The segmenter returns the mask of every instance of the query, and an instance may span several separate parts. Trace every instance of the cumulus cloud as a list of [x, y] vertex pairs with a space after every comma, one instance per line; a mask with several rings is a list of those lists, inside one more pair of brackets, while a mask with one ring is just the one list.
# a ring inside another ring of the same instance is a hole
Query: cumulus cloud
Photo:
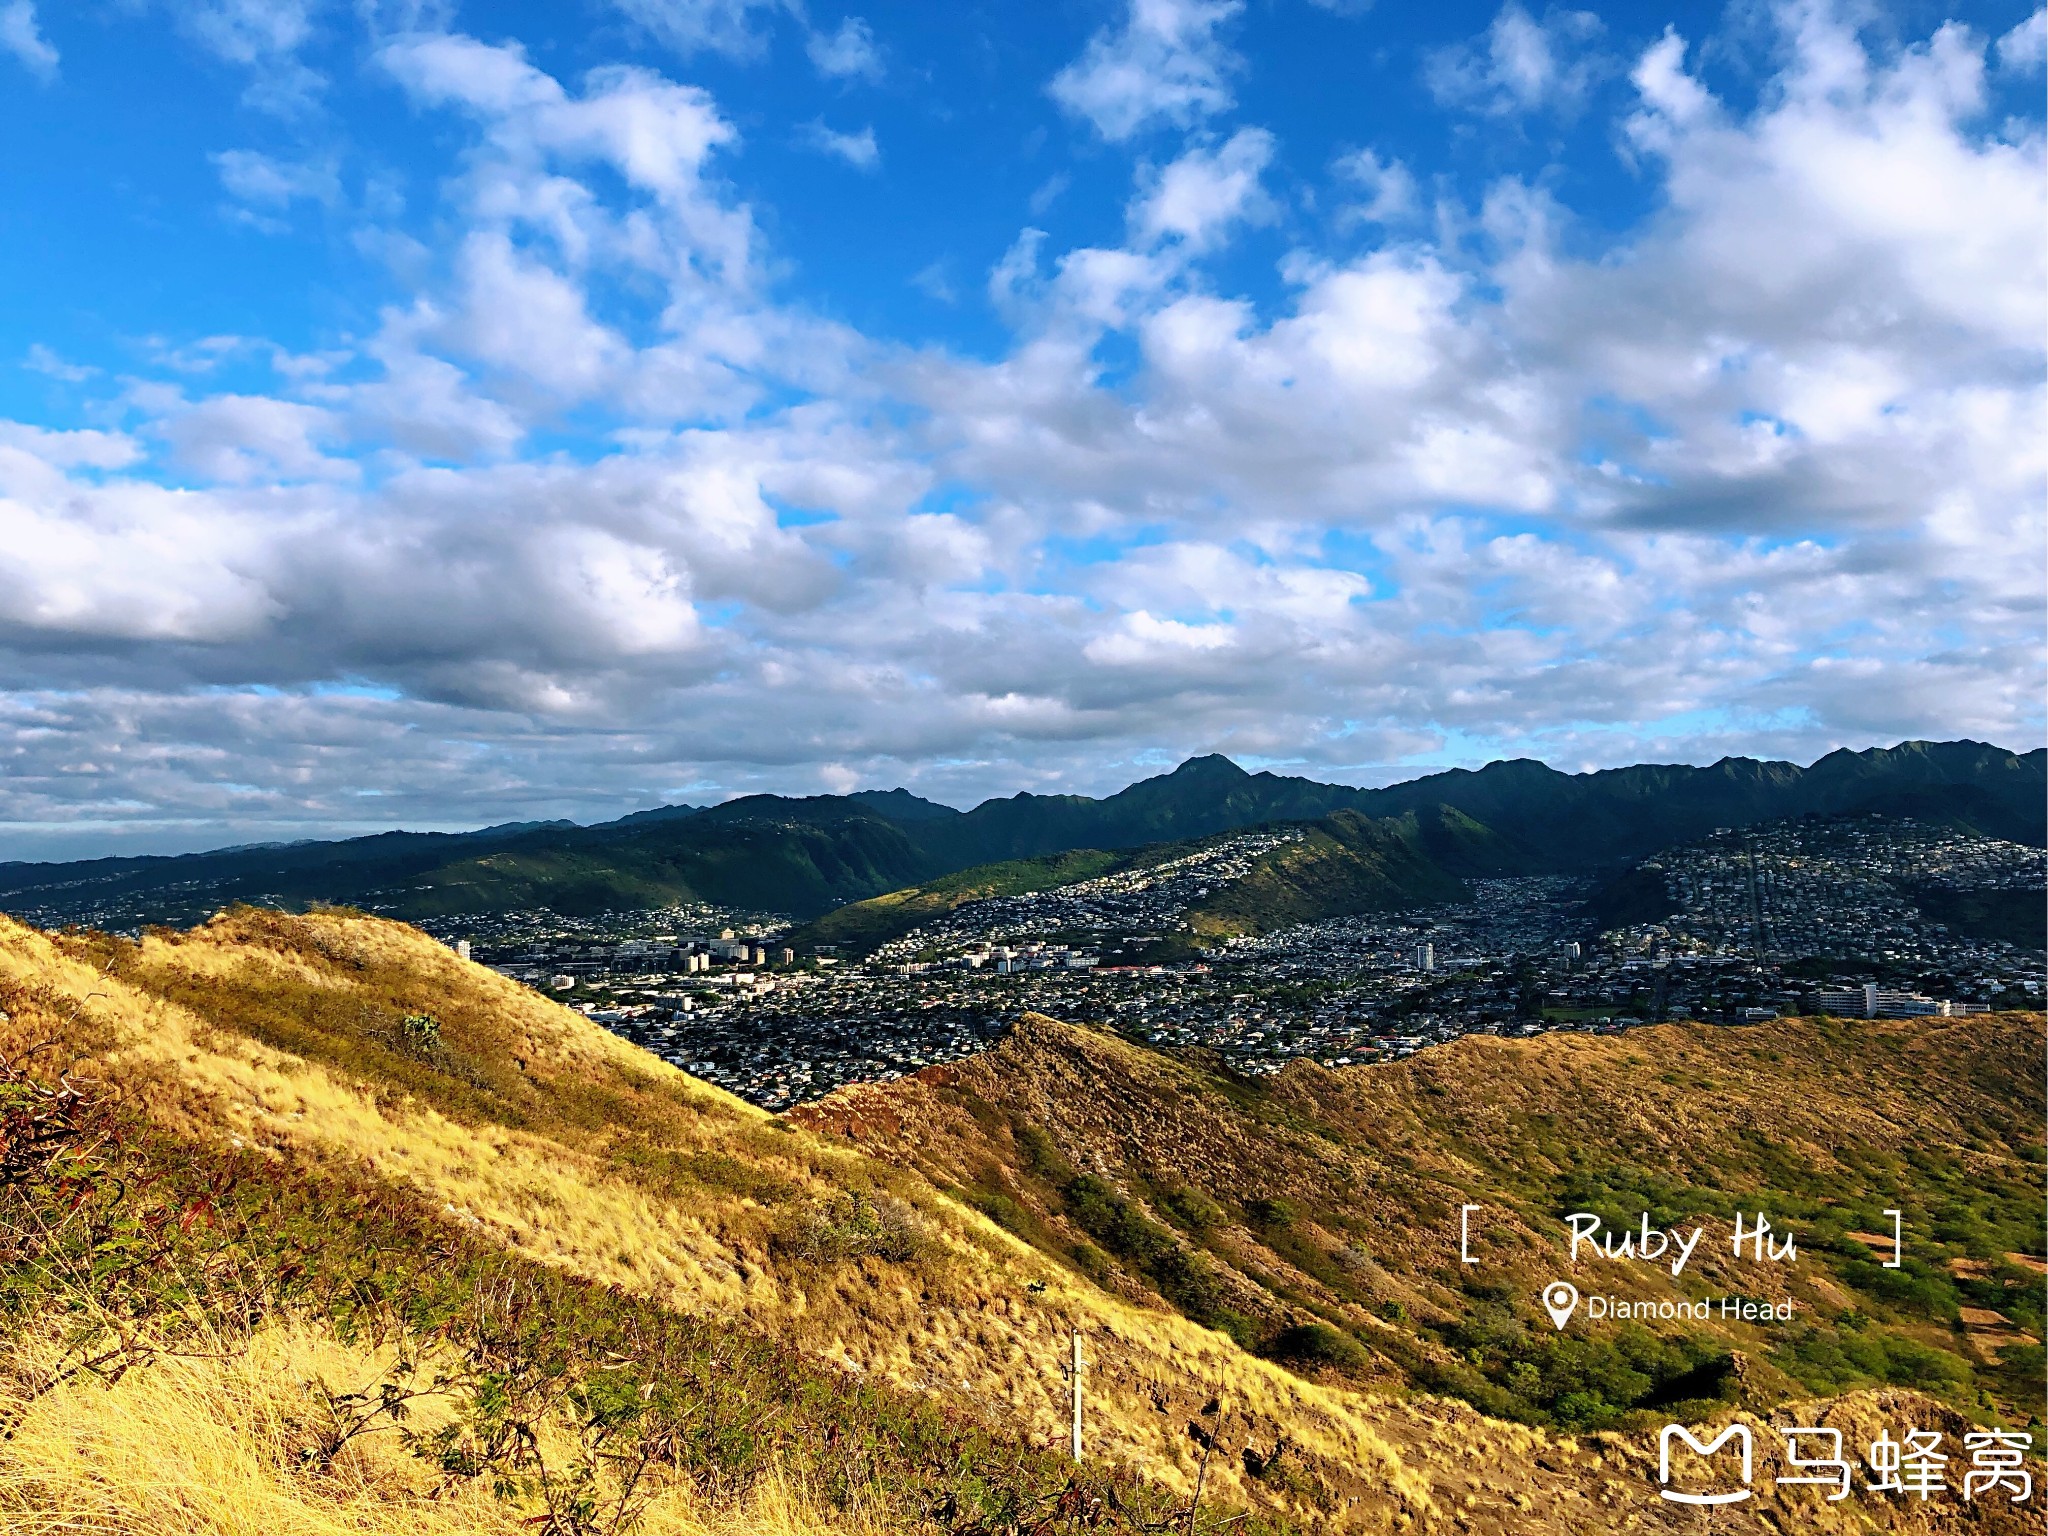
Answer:
[[881, 155], [873, 127], [865, 127], [856, 133], [834, 130], [819, 121], [806, 125], [801, 141], [814, 150], [840, 159], [857, 169], [869, 171], [879, 168]]
[[1275, 208], [1260, 186], [1260, 177], [1273, 157], [1274, 137], [1263, 129], [1244, 128], [1214, 150], [1192, 149], [1164, 168], [1131, 210], [1132, 223], [1142, 240], [1150, 242], [1171, 236], [1198, 250], [1220, 242], [1233, 224], [1271, 219]]
[[[451, 234], [347, 358], [277, 369], [270, 392], [213, 365], [262, 355], [236, 337], [183, 342], [123, 397], [125, 430], [0, 429], [0, 823], [318, 828], [571, 814], [742, 790], [906, 781], [956, 800], [1019, 786], [1106, 789], [1180, 751], [1220, 749], [1366, 778], [1455, 740], [1578, 766], [1963, 733], [2025, 746], [2041, 734], [2043, 451], [2044, 151], [2039, 129], [1990, 123], [1988, 74], [2007, 53], [1956, 25], [1882, 49], [1830, 11], [1782, 12], [1779, 66], [1751, 106], [1718, 97], [1675, 32], [1641, 51], [1613, 130], [1657, 211], [1620, 233], [1585, 225], [1543, 188], [1508, 177], [1428, 224], [1407, 168], [1373, 150], [1340, 161], [1337, 185], [1362, 200], [1336, 249], [1300, 244], [1264, 303], [1233, 293], [1212, 254], [1270, 209], [1271, 135], [1206, 129], [1200, 101], [1097, 119], [1106, 136], [1184, 117], [1195, 137], [1138, 174], [1122, 241], [1068, 248], [1029, 228], [989, 276], [1013, 341], [987, 359], [884, 346], [778, 301], [752, 214], [724, 177], [738, 134], [707, 93], [640, 69], [555, 78], [515, 48], [444, 35], [391, 38], [376, 56], [414, 104], [464, 137], [440, 193]], [[1109, 57], [1162, 15], [1139, 6], [1082, 58]], [[251, 162], [243, 197], [303, 195]], [[1227, 10], [1207, 7], [1181, 46], [1211, 48]], [[605, 428], [563, 453], [553, 433], [580, 416]]]
[[29, 345], [22, 366], [52, 378], [68, 383], [81, 383], [97, 376], [100, 370], [92, 366], [67, 362], [53, 349], [40, 342]]
[[319, 445], [337, 439], [337, 424], [331, 413], [313, 406], [268, 397], [227, 394], [213, 396], [161, 416], [157, 429], [170, 445], [177, 464], [207, 480], [230, 484], [307, 479], [354, 479], [360, 471], [352, 459], [328, 456]]
[[813, 31], [807, 39], [806, 50], [813, 65], [820, 73], [832, 78], [877, 80], [883, 72], [882, 58], [871, 28], [863, 18], [849, 16], [832, 32]]
[[784, 7], [784, 0], [612, 0], [617, 9], [656, 40], [686, 56], [707, 50], [744, 58], [758, 54], [766, 42], [761, 20]]
[[1048, 88], [1054, 99], [1068, 111], [1091, 122], [1104, 138], [1118, 142], [1159, 124], [1186, 127], [1229, 108], [1234, 100], [1227, 79], [1239, 67], [1236, 55], [1219, 39], [1218, 30], [1242, 10], [1242, 0], [1130, 0], [1122, 25], [1097, 32], [1080, 58], [1055, 75]]
[[1333, 168], [1338, 177], [1358, 187], [1364, 200], [1349, 210], [1353, 218], [1376, 224], [1393, 224], [1412, 218], [1419, 210], [1418, 190], [1413, 175], [1400, 160], [1382, 157], [1370, 148], [1363, 148], [1340, 157]]
[[1593, 12], [1550, 9], [1539, 22], [1515, 0], [1508, 0], [1481, 39], [1438, 50], [1428, 55], [1424, 80], [1439, 102], [1497, 116], [1576, 107], [1601, 66], [1589, 47], [1604, 29]]
[[[419, 295], [408, 310], [388, 310], [378, 354], [419, 383], [451, 380], [433, 361], [405, 361], [422, 352], [505, 383], [483, 410], [458, 411], [450, 398], [438, 413], [447, 424], [462, 414], [488, 437], [503, 440], [506, 420], [522, 425], [575, 401], [602, 399], [631, 417], [675, 421], [744, 411], [759, 388], [744, 377], [772, 346], [799, 346], [796, 330], [756, 304], [755, 236], [751, 215], [713, 176], [710, 161], [738, 139], [707, 93], [634, 67], [590, 70], [575, 91], [532, 65], [518, 48], [438, 35], [400, 39], [381, 50], [380, 61], [422, 107], [456, 112], [471, 121], [479, 140], [449, 189], [469, 228], [453, 255], [451, 287]], [[649, 292], [660, 296], [656, 311], [640, 318], [658, 334], [635, 345], [599, 314], [595, 295], [637, 305]], [[618, 179], [624, 196], [598, 190], [593, 172]], [[810, 356], [823, 359], [828, 351], [812, 333]]]
[[211, 158], [224, 190], [232, 200], [230, 207], [233, 217], [273, 233], [287, 227], [282, 216], [301, 200], [330, 208], [340, 205], [342, 194], [337, 166], [331, 159], [288, 161], [252, 150], [240, 149], [215, 153]]
[[0, 7], [0, 50], [9, 53], [28, 71], [46, 80], [55, 79], [60, 55], [40, 32], [34, 0], [7, 0]]
[[2013, 74], [2026, 75], [2040, 73], [2048, 59], [2048, 9], [2041, 9], [2000, 37], [1996, 47], [1997, 62], [2000, 68]]
[[186, 36], [222, 60], [245, 69], [250, 77], [244, 99], [262, 109], [290, 117], [308, 111], [326, 83], [299, 55], [314, 39], [317, 21], [328, 0], [176, 0], [165, 8]]

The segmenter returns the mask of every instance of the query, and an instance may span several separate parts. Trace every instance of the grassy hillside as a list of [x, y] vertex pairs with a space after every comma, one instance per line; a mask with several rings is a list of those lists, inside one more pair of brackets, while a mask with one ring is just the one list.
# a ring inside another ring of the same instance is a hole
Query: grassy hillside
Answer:
[[1260, 855], [1250, 873], [1228, 885], [1190, 912], [1189, 922], [1203, 936], [1261, 933], [1304, 921], [1460, 900], [1466, 894], [1463, 884], [1439, 863], [1422, 832], [1427, 824], [1445, 851], [1460, 856], [1466, 846], [1484, 846], [1485, 830], [1454, 812], [1424, 819], [1411, 815], [1378, 823], [1344, 810], [1307, 825], [1304, 837]]
[[2048, 946], [2048, 918], [2039, 889], [1996, 889], [1961, 891], [1928, 886], [1910, 887], [1903, 893], [1928, 919], [1945, 924], [1958, 932], [1980, 940], [2004, 942], [2022, 948], [2038, 950]]
[[[135, 944], [0, 925], [0, 1338], [0, 1506], [9, 1529], [175, 1532], [748, 1530], [1007, 1532], [1185, 1528], [1199, 1478], [1201, 1530], [1242, 1514], [1232, 1530], [1560, 1532], [1587, 1528], [1691, 1529], [1651, 1494], [1652, 1449], [1634, 1432], [1578, 1434], [1486, 1417], [1451, 1397], [1370, 1391], [1370, 1375], [1297, 1340], [1287, 1360], [1265, 1358], [1132, 1283], [1121, 1256], [1095, 1274], [1002, 1228], [916, 1165], [748, 1108], [403, 927], [352, 915], [243, 912]], [[1077, 1329], [1089, 1355], [1089, 1460], [1077, 1473], [1059, 1456], [1067, 1414], [1060, 1364]], [[1853, 1430], [1898, 1418], [1961, 1427], [1953, 1409], [1877, 1393], [1819, 1409]], [[1139, 1105], [1111, 1067], [1128, 1047], [1069, 1031], [1116, 1122]], [[1262, 1149], [1303, 1110], [1275, 1097], [1233, 1149], [1247, 1179], [1263, 1176]], [[1079, 1154], [1113, 1187], [1115, 1141], [1081, 1149], [1048, 1117], [1049, 1158]], [[1983, 1506], [1944, 1512], [1942, 1530], [2019, 1530]], [[1922, 1511], [1879, 1508], [1883, 1529], [1933, 1530]]]
[[908, 882], [934, 870], [934, 862], [896, 822], [861, 811], [823, 820], [720, 819], [706, 813], [677, 820], [642, 823], [621, 831], [545, 837], [437, 868], [388, 898], [406, 916], [543, 907], [568, 913], [651, 907], [690, 899], [806, 917]]
[[[1991, 1403], [2017, 1423], [2037, 1411], [2042, 1359], [2042, 1019], [2035, 1014], [1948, 1021], [1781, 1021], [1746, 1029], [1670, 1025], [1607, 1038], [1467, 1039], [1398, 1064], [1327, 1071], [1307, 1062], [1251, 1083], [1052, 1020], [1029, 1020], [988, 1054], [898, 1083], [849, 1087], [796, 1114], [950, 1187], [1040, 1248], [1126, 1295], [1153, 1296], [1273, 1357], [1311, 1357], [1356, 1380], [1454, 1393], [1497, 1416], [1573, 1428], [1628, 1425], [1865, 1386], [1917, 1386], [1962, 1407]], [[1583, 1262], [1578, 1287], [1651, 1300], [1742, 1293], [1798, 1303], [1789, 1327], [1714, 1322], [1558, 1333], [1536, 1304], [1543, 1283], [1565, 1269], [1565, 1214], [1584, 1209], [1621, 1223], [1649, 1210], [1658, 1226], [1701, 1219], [1710, 1234], [1680, 1280], [1654, 1265]], [[1733, 1213], [1763, 1209], [1801, 1235], [1800, 1263], [1738, 1266], [1727, 1249]], [[1911, 1241], [1903, 1270], [1884, 1270], [1859, 1234], [1889, 1233], [1889, 1205], [1904, 1208]], [[1476, 1202], [1475, 1267], [1457, 1263], [1458, 1210]]]

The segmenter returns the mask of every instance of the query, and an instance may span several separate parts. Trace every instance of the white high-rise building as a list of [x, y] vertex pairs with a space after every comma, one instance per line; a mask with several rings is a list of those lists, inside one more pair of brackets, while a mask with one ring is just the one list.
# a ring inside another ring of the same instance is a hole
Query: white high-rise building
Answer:
[[1415, 946], [1412, 957], [1415, 970], [1425, 973], [1433, 972], [1435, 968], [1435, 956], [1433, 943], [1427, 942]]

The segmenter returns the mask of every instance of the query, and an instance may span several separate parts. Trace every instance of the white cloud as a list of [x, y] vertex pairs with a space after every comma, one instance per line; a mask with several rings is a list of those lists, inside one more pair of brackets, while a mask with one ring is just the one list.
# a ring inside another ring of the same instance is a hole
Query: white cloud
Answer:
[[1872, 64], [1845, 26], [1808, 21], [1780, 102], [1747, 124], [1729, 124], [1700, 86], [1678, 74], [1671, 39], [1651, 51], [1668, 65], [1638, 67], [1647, 109], [1629, 127], [1642, 147], [1667, 158], [1667, 193], [1686, 229], [1683, 248], [1668, 251], [1673, 286], [1693, 294], [1692, 307], [1724, 309], [1770, 335], [1816, 334], [1830, 324], [1902, 341], [1902, 328], [1930, 324], [2005, 346], [2039, 347], [2048, 263], [2037, 228], [2044, 205], [2039, 135], [2015, 142], [1970, 131], [1982, 101], [1982, 55], [1961, 28], [1946, 26], [1885, 69]]
[[1081, 58], [1058, 73], [1049, 85], [1050, 94], [1067, 110], [1090, 121], [1104, 138], [1120, 141], [1157, 124], [1186, 127], [1229, 108], [1234, 100], [1226, 79], [1237, 68], [1237, 57], [1217, 38], [1218, 29], [1242, 10], [1242, 0], [1130, 0], [1122, 28], [1101, 30], [1091, 40]]
[[0, 50], [11, 54], [27, 70], [45, 80], [55, 79], [60, 55], [42, 34], [39, 28], [34, 0], [7, 0], [0, 7]]
[[[705, 182], [711, 155], [735, 143], [738, 136], [707, 93], [637, 68], [607, 66], [588, 72], [577, 95], [526, 61], [518, 47], [493, 47], [462, 36], [431, 36], [394, 41], [378, 54], [382, 65], [422, 104], [463, 109], [484, 128], [484, 142], [471, 162], [466, 184], [471, 217], [482, 225], [535, 231], [555, 242], [564, 258], [579, 263], [599, 254], [671, 271], [678, 264], [707, 282], [732, 286], [751, 280], [752, 219]], [[652, 200], [663, 214], [659, 231], [632, 215], [614, 216], [585, 184], [561, 173], [594, 162], [608, 166], [636, 193]]]
[[1082, 649], [1083, 656], [1092, 663], [1108, 666], [1144, 666], [1173, 663], [1229, 647], [1234, 639], [1232, 626], [1222, 623], [1191, 624], [1171, 619], [1161, 619], [1142, 609], [1124, 615], [1116, 629], [1091, 639]]
[[409, 457], [456, 462], [489, 462], [512, 454], [527, 433], [521, 413], [480, 391], [471, 375], [445, 359], [419, 351], [420, 338], [402, 325], [389, 328], [366, 349], [382, 370], [375, 380], [343, 386], [314, 386], [309, 395], [347, 413], [358, 440], [373, 445], [390, 444]]
[[758, 54], [765, 45], [765, 35], [757, 24], [757, 18], [784, 9], [784, 0], [612, 0], [617, 9], [661, 43], [686, 56], [707, 50], [744, 58]]
[[68, 479], [36, 485], [7, 470], [8, 449], [0, 453], [0, 627], [57, 637], [78, 637], [102, 642], [153, 640], [224, 643], [246, 636], [262, 623], [266, 606], [260, 582], [239, 570], [238, 541], [245, 557], [254, 551], [258, 524], [205, 499], [130, 480], [99, 491]]
[[56, 484], [46, 478], [48, 471], [66, 471], [81, 468], [107, 470], [126, 468], [142, 456], [138, 445], [127, 434], [94, 430], [52, 431], [14, 422], [0, 420], [0, 453], [8, 454], [8, 485], [20, 486], [22, 473], [29, 471], [37, 484]]
[[251, 150], [229, 150], [210, 156], [225, 188], [232, 196], [247, 202], [282, 208], [298, 198], [331, 203], [339, 198], [339, 180], [332, 162], [289, 162]]
[[[448, 190], [468, 230], [452, 262], [452, 285], [388, 312], [375, 350], [406, 388], [369, 384], [352, 393], [395, 439], [449, 446], [468, 437], [497, 454], [553, 412], [575, 402], [602, 400], [629, 420], [685, 421], [743, 413], [760, 389], [743, 371], [759, 368], [766, 348], [787, 346], [824, 366], [832, 351], [815, 335], [801, 348], [789, 326], [758, 304], [753, 218], [712, 176], [710, 161], [737, 138], [706, 93], [639, 69], [605, 67], [588, 72], [575, 92], [529, 63], [516, 47], [492, 47], [462, 36], [396, 40], [379, 53], [381, 63], [421, 105], [458, 110], [472, 121], [478, 142]], [[658, 312], [639, 317], [656, 335], [633, 344], [592, 303], [601, 290], [637, 309], [658, 293]], [[422, 387], [432, 396], [430, 423], [408, 423], [393, 411]], [[479, 366], [495, 383], [482, 402], [461, 377]], [[418, 353], [453, 353], [464, 366], [453, 373]]]
[[880, 152], [875, 133], [871, 126], [854, 133], [833, 130], [821, 122], [813, 122], [805, 127], [800, 138], [808, 147], [840, 159], [858, 169], [872, 171], [880, 166]]
[[1362, 148], [1339, 158], [1332, 169], [1338, 176], [1357, 185], [1363, 192], [1365, 201], [1351, 210], [1355, 218], [1378, 224], [1396, 224], [1412, 218], [1419, 210], [1418, 192], [1413, 175], [1399, 159], [1383, 158], [1370, 148]]
[[493, 47], [460, 36], [434, 36], [390, 44], [381, 55], [386, 67], [423, 102], [466, 107], [489, 124], [492, 143], [510, 159], [523, 160], [548, 152], [574, 159], [602, 159], [637, 188], [671, 204], [697, 197], [704, 165], [711, 153], [737, 139], [707, 93], [638, 69], [613, 66], [590, 71], [581, 97], [568, 94], [556, 80], [530, 65], [517, 48]]
[[[1642, 52], [1620, 134], [1657, 212], [1621, 234], [1578, 222], [1562, 198], [1505, 178], [1470, 209], [1442, 184], [1432, 227], [1405, 166], [1363, 151], [1336, 167], [1360, 207], [1334, 246], [1291, 251], [1278, 294], [1242, 297], [1208, 255], [1267, 206], [1268, 134], [1206, 130], [1139, 183], [1124, 243], [1063, 248], [1027, 229], [989, 276], [1015, 342], [992, 359], [886, 346], [777, 302], [752, 216], [722, 179], [736, 134], [708, 95], [641, 69], [556, 80], [515, 50], [458, 38], [402, 38], [377, 55], [413, 99], [466, 137], [445, 184], [436, 240], [350, 355], [284, 361], [267, 395], [245, 381], [268, 343], [176, 337], [116, 404], [125, 432], [0, 431], [0, 822], [102, 817], [309, 829], [357, 823], [373, 789], [378, 822], [585, 814], [723, 790], [899, 780], [962, 799], [1000, 788], [1109, 788], [1164, 752], [1224, 748], [1365, 777], [1453, 741], [1578, 765], [1965, 733], [2024, 745], [2040, 735], [2043, 506], [2044, 154], [2040, 132], [1987, 122], [1986, 44], [1958, 27], [1876, 54], [1830, 12], [1784, 17], [1781, 65], [1745, 107], [1709, 92], [1675, 33]], [[297, 197], [292, 175], [250, 164], [247, 196]], [[604, 429], [556, 452], [565, 420]], [[1399, 236], [1360, 241], [1368, 216]]]
[[848, 17], [831, 33], [813, 31], [806, 41], [807, 55], [820, 73], [832, 78], [878, 80], [883, 72], [882, 58], [869, 24], [860, 17]]
[[959, 296], [951, 275], [949, 259], [942, 258], [928, 264], [911, 277], [911, 284], [937, 302], [948, 305], [957, 304]]
[[1219, 243], [1234, 223], [1270, 221], [1277, 211], [1259, 183], [1273, 156], [1274, 138], [1263, 129], [1244, 128], [1215, 150], [1191, 149], [1160, 171], [1153, 185], [1131, 206], [1131, 224], [1146, 244], [1172, 236], [1197, 251]]
[[23, 366], [52, 378], [69, 383], [80, 383], [97, 376], [102, 371], [95, 367], [69, 363], [47, 345], [39, 342], [30, 345], [24, 356]]
[[1056, 172], [1034, 189], [1027, 201], [1027, 210], [1032, 218], [1039, 218], [1062, 197], [1071, 185], [1071, 179], [1065, 172]]
[[459, 261], [464, 304], [440, 332], [461, 354], [575, 400], [597, 393], [625, 363], [628, 349], [623, 339], [590, 315], [582, 287], [566, 275], [521, 253], [501, 234], [480, 232], [469, 237]]
[[221, 59], [248, 70], [250, 80], [244, 98], [261, 109], [288, 116], [301, 114], [310, 108], [326, 81], [299, 57], [300, 50], [314, 39], [316, 19], [328, 0], [167, 0], [166, 9], [186, 35]]
[[1439, 102], [1496, 115], [1576, 108], [1602, 64], [1589, 48], [1603, 28], [1592, 12], [1550, 9], [1539, 23], [1515, 0], [1508, 0], [1480, 40], [1437, 50], [1428, 56], [1423, 78]]
[[227, 150], [210, 156], [224, 189], [236, 202], [233, 215], [272, 232], [286, 227], [281, 217], [295, 202], [308, 201], [330, 208], [340, 205], [342, 192], [337, 166], [332, 160], [286, 161], [252, 150]]
[[1999, 38], [1996, 48], [1996, 56], [2000, 69], [2014, 74], [2025, 75], [2040, 73], [2048, 61], [2048, 9], [2040, 9]]
[[1647, 111], [1630, 120], [1631, 135], [1647, 147], [1657, 148], [1669, 143], [1668, 129], [1695, 127], [1716, 105], [1713, 98], [1684, 68], [1686, 42], [1675, 30], [1668, 27], [1663, 37], [1639, 58], [1629, 77]]
[[223, 394], [171, 411], [159, 419], [158, 429], [170, 445], [177, 463], [212, 482], [236, 484], [290, 480], [353, 480], [360, 472], [352, 459], [328, 456], [319, 444], [338, 439], [338, 423], [330, 412], [308, 405], [266, 397]]

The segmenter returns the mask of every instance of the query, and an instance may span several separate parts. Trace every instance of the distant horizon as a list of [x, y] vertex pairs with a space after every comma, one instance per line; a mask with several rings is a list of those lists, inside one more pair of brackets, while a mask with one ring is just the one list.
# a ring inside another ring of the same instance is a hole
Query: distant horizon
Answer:
[[[636, 815], [686, 805], [702, 811], [753, 797], [807, 800], [846, 798], [861, 794], [888, 794], [900, 790], [924, 802], [964, 814], [989, 803], [1024, 794], [1068, 794], [1080, 791], [1024, 789], [986, 795], [963, 806], [934, 798], [900, 783], [886, 786], [858, 786], [846, 790], [785, 792], [755, 788], [704, 802], [664, 801], [582, 820], [564, 816], [513, 817], [478, 823], [427, 826], [381, 824], [324, 833], [308, 832], [293, 836], [253, 837], [167, 848], [113, 848], [41, 857], [21, 857], [9, 852], [13, 837], [0, 826], [0, 863], [83, 863], [99, 859], [172, 858], [357, 839], [392, 834], [470, 836], [507, 826], [561, 824], [584, 828], [607, 825]], [[1916, 737], [1858, 747], [1836, 746], [1806, 760], [1727, 752], [1705, 762], [1652, 759], [1580, 769], [1564, 769], [1534, 757], [1493, 758], [1477, 764], [1436, 767], [1375, 783], [1357, 783], [1271, 767], [1247, 768], [1226, 751], [1196, 752], [1169, 766], [1084, 797], [1102, 800], [1149, 780], [1168, 777], [1195, 762], [1219, 757], [1249, 775], [1266, 773], [1340, 787], [1368, 790], [1390, 789], [1448, 773], [1477, 772], [1500, 764], [1529, 761], [1573, 777], [1651, 767], [1711, 768], [1724, 761], [1787, 763], [1804, 771], [1833, 755], [1896, 751], [1909, 746], [1978, 746], [2022, 757], [2048, 750], [2048, 744], [2022, 749], [1968, 737]]]

